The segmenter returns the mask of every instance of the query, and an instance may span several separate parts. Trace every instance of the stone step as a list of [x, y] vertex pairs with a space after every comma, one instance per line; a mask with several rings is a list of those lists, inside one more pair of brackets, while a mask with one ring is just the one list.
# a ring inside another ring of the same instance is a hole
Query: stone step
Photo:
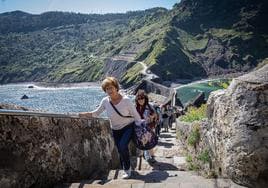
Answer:
[[194, 172], [170, 171], [137, 171], [133, 172], [132, 178], [126, 180], [121, 178], [123, 171], [121, 170], [112, 170], [109, 174], [107, 180], [103, 181], [99, 180], [99, 182], [95, 181], [91, 184], [84, 182], [73, 183], [63, 188], [81, 188], [79, 187], [88, 188], [96, 188], [100, 187], [109, 188], [157, 188], [216, 188], [245, 188], [236, 184], [229, 179], [206, 179], [202, 177], [197, 175], [198, 174]]
[[186, 157], [181, 157], [175, 156], [168, 158], [170, 157], [164, 157], [156, 156], [155, 158], [156, 162], [154, 163], [150, 163], [147, 161], [142, 157], [132, 157], [131, 161], [132, 167], [132, 169], [139, 170], [178, 170], [183, 171], [187, 170], [187, 166]]
[[106, 184], [102, 185], [94, 184], [85, 184], [75, 183], [71, 184], [68, 188], [82, 188], [80, 187], [87, 188], [246, 188], [232, 183], [220, 183], [216, 181], [215, 182], [201, 183], [203, 184], [197, 183], [178, 183], [141, 183], [129, 184], [131, 183], [125, 184]]
[[104, 183], [104, 185], [113, 184], [121, 185], [126, 184], [130, 184], [134, 185], [138, 184], [140, 185], [144, 183], [147, 184], [157, 185], [160, 184], [164, 186], [165, 184], [171, 186], [169, 187], [173, 187], [172, 184], [177, 186], [182, 185], [186, 188], [189, 184], [189, 187], [216, 187], [221, 188], [225, 187], [226, 188], [230, 187], [237, 188], [241, 188], [243, 187], [236, 184], [229, 179], [207, 179], [203, 177], [198, 175], [196, 172], [192, 171], [160, 171], [156, 170], [140, 171], [134, 171], [133, 170], [131, 179], [127, 179], [127, 180], [121, 178], [122, 176], [123, 171], [121, 170], [112, 170], [109, 174], [107, 180], [108, 181]]

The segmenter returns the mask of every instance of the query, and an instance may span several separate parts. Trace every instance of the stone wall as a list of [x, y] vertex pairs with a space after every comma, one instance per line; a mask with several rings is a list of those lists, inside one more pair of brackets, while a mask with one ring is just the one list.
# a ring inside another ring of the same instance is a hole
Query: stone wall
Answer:
[[187, 166], [189, 170], [198, 170], [201, 175], [205, 177], [212, 178], [219, 176], [221, 176], [220, 174], [215, 172], [216, 167], [214, 163], [212, 164], [213, 155], [212, 155], [210, 146], [207, 144], [209, 143], [204, 133], [206, 132], [207, 125], [208, 121], [207, 119], [203, 119], [202, 121], [196, 121], [192, 123], [186, 122], [181, 121], [179, 117], [176, 121], [176, 128], [177, 136], [179, 140], [180, 141], [187, 158]]
[[214, 163], [218, 165], [222, 174], [231, 178], [237, 183], [252, 187], [265, 187], [268, 183], [268, 64], [262, 68], [258, 70], [237, 78], [233, 80], [227, 90], [222, 90], [214, 92], [211, 94], [208, 100], [208, 117], [210, 122], [208, 125], [206, 135], [214, 155], [215, 155], [215, 159]]
[[[196, 122], [189, 124], [177, 121], [178, 136], [184, 143], [188, 151], [195, 155], [199, 155], [206, 149], [208, 149], [210, 158], [209, 163], [210, 170], [214, 171], [216, 175], [232, 179], [236, 183], [250, 187], [256, 188], [267, 187], [268, 183], [268, 64], [262, 68], [258, 70], [237, 78], [232, 81], [227, 90], [219, 90], [211, 93], [207, 102], [208, 108], [207, 113], [208, 119], [200, 122]], [[194, 148], [188, 145], [187, 141], [194, 125], [198, 123], [200, 137]]]
[[135, 89], [135, 94], [138, 89], [143, 89], [148, 93], [153, 93], [158, 94], [163, 96], [168, 97], [170, 96], [171, 92], [170, 88], [166, 87], [162, 85], [149, 80], [143, 80], [141, 84]]
[[118, 168], [118, 158], [111, 134], [110, 124], [108, 120], [100, 119], [84, 119], [68, 116], [52, 114], [44, 114], [24, 112], [12, 112], [6, 113], [0, 112], [0, 187], [49, 187], [61, 182], [75, 182], [76, 180], [98, 178], [107, 173], [109, 168]]

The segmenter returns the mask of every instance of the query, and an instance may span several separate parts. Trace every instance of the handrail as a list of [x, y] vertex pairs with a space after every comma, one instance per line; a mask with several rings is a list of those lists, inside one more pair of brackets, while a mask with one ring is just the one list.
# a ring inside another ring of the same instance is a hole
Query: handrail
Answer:
[[[54, 113], [40, 112], [28, 111], [14, 110], [0, 109], [0, 115], [8, 115], [25, 116], [31, 116], [48, 117], [66, 118], [71, 118], [88, 119], [93, 119], [93, 117], [91, 118], [83, 118], [79, 117], [77, 113], [65, 113], [67, 114], [59, 113]], [[107, 120], [107, 118], [95, 118], [94, 116], [94, 119], [98, 119]]]
[[27, 116], [37, 116], [54, 117], [69, 117], [78, 118], [78, 115], [70, 114], [51, 113], [43, 112], [26, 111], [14, 110], [12, 110], [0, 109], [0, 115], [10, 115]]

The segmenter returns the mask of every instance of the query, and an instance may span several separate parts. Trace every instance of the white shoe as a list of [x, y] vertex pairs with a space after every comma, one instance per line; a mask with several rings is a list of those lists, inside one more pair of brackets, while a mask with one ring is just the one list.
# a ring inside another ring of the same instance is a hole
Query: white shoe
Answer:
[[124, 170], [122, 177], [124, 179], [129, 179], [131, 175], [131, 169], [127, 170]]
[[144, 158], [147, 162], [148, 161], [152, 158], [148, 150], [145, 150], [144, 153]]

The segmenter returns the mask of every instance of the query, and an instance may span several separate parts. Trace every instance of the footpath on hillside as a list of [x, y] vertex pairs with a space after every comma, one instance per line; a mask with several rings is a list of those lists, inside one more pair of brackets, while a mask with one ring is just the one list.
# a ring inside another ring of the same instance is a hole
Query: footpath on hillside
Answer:
[[132, 169], [133, 169], [131, 178], [126, 180], [121, 178], [123, 171], [121, 170], [111, 170], [108, 176], [105, 180], [100, 180], [77, 182], [78, 183], [65, 184], [64, 187], [79, 188], [83, 187], [84, 188], [102, 187], [113, 188], [171, 188], [241, 188], [243, 187], [234, 183], [229, 179], [207, 179], [203, 177], [198, 175], [197, 172], [187, 170], [187, 166], [186, 159], [183, 155], [182, 147], [176, 138], [175, 124], [173, 128], [168, 130], [170, 132], [161, 132], [158, 145], [155, 148], [155, 156], [156, 162], [152, 164], [147, 162], [143, 157], [132, 157]]

